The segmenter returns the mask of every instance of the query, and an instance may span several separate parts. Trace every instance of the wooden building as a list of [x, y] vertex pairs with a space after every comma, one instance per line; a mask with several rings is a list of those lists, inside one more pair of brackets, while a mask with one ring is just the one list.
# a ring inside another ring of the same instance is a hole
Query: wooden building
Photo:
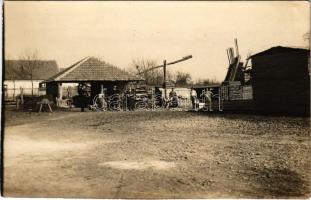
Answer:
[[101, 85], [107, 89], [107, 94], [112, 93], [113, 87], [116, 86], [117, 90], [121, 91], [125, 89], [128, 84], [138, 82], [144, 80], [142, 78], [128, 73], [125, 71], [110, 64], [93, 57], [87, 57], [75, 63], [71, 66], [55, 75], [42, 82], [46, 84], [46, 90], [47, 94], [52, 96], [62, 98], [63, 94], [61, 87], [63, 83], [89, 83], [91, 86], [91, 96], [93, 97], [101, 92]]
[[58, 73], [59, 69], [57, 64], [55, 60], [5, 60], [4, 65], [4, 80], [3, 84], [4, 88], [4, 96], [5, 100], [15, 100], [15, 97], [19, 95], [22, 87], [24, 95], [32, 95], [37, 96], [41, 94], [41, 92], [39, 89], [39, 83], [48, 78]]
[[291, 48], [278, 46], [251, 56], [252, 68], [251, 77], [252, 75], [253, 96], [254, 100], [255, 110], [264, 113], [294, 114], [301, 115], [310, 115], [310, 79], [309, 66], [310, 50], [305, 49]]

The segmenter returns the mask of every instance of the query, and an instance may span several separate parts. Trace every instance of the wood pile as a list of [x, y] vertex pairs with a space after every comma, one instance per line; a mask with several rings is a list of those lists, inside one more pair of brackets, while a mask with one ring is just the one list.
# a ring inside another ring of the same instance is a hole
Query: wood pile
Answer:
[[243, 100], [248, 100], [253, 99], [253, 91], [252, 86], [248, 85], [250, 86], [243, 86], [242, 88], [242, 92]]
[[227, 49], [227, 53], [229, 65], [227, 73], [224, 81], [226, 82], [229, 81], [242, 81], [242, 83], [244, 79], [243, 66], [243, 62], [239, 62], [241, 61], [241, 57], [239, 53], [237, 39], [235, 39], [235, 50], [231, 47]]
[[252, 91], [252, 86], [248, 85], [241, 85], [241, 82], [239, 81], [228, 81], [230, 82], [225, 82], [223, 86], [222, 84], [221, 90], [221, 94], [224, 100], [251, 100], [253, 96]]
[[239, 100], [243, 99], [242, 90], [241, 82], [239, 81], [230, 81], [228, 87], [229, 96], [229, 100]]

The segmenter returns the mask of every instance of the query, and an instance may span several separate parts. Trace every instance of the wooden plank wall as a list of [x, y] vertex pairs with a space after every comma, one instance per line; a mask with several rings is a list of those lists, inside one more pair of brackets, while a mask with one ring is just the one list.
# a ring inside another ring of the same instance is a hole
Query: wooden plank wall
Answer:
[[309, 53], [291, 53], [259, 56], [252, 59], [253, 72], [252, 76], [254, 104], [255, 103], [255, 110], [262, 112], [271, 113], [298, 114], [309, 115], [310, 107], [310, 78], [308, 68]]

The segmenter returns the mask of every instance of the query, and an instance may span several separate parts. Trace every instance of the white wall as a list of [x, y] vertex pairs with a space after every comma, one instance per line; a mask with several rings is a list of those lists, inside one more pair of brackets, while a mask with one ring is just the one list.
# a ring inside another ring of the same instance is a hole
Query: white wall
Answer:
[[[190, 99], [190, 92], [191, 90], [187, 88], [183, 88], [175, 87], [174, 90], [178, 96], [182, 96], [184, 98]], [[168, 98], [170, 91], [171, 93], [171, 88], [167, 88], [167, 96]], [[164, 98], [165, 93], [164, 95], [164, 88], [160, 88], [160, 91], [162, 91], [162, 95]]]
[[[20, 95], [20, 89], [22, 86], [24, 95], [31, 95], [32, 93], [32, 85], [31, 80], [5, 80], [4, 83], [4, 87], [6, 84], [7, 90], [7, 91], [5, 95], [5, 100], [14, 100], [17, 95]], [[45, 91], [39, 91], [39, 83], [44, 80], [33, 80], [33, 94], [36, 95], [44, 95], [45, 93]]]

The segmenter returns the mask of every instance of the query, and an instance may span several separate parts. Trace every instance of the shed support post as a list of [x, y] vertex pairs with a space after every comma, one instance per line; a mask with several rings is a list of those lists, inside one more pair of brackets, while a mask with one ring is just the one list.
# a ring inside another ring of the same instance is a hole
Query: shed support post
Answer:
[[166, 60], [164, 60], [163, 67], [163, 73], [164, 75], [163, 84], [165, 96], [165, 99], [167, 99], [167, 95], [166, 80]]
[[104, 92], [104, 87], [102, 83], [101, 85], [101, 94], [105, 93]]
[[62, 99], [62, 83], [57, 83], [58, 89], [57, 102], [57, 106], [59, 106], [60, 102]]

